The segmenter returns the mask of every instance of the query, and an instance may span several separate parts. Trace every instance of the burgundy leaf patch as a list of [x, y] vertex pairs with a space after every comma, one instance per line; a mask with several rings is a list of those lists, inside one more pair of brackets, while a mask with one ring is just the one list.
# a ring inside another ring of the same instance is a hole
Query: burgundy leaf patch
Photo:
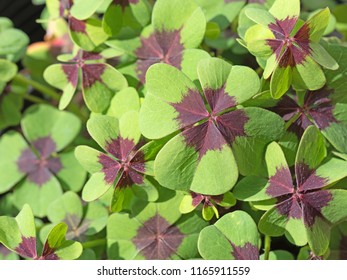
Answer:
[[145, 76], [148, 69], [151, 65], [155, 63], [162, 62], [173, 66], [181, 70], [182, 54], [184, 47], [180, 42], [181, 38], [180, 30], [176, 30], [172, 31], [168, 31], [156, 32], [152, 34], [147, 38], [141, 37], [141, 46], [134, 52], [138, 58], [136, 70], [138, 77], [142, 83], [145, 83]]
[[217, 128], [213, 121], [209, 120], [204, 123], [186, 130], [181, 133], [184, 137], [187, 145], [194, 148], [199, 154], [199, 160], [210, 150], [221, 150], [224, 145], [228, 145], [221, 133]]
[[86, 25], [85, 21], [82, 21], [75, 18], [71, 16], [70, 15], [68, 20], [69, 22], [69, 27], [71, 31], [78, 33], [87, 34], [86, 29]]
[[125, 8], [131, 4], [136, 4], [140, 1], [138, 0], [113, 0], [113, 4], [118, 5], [122, 6], [123, 12]]
[[99, 156], [99, 163], [103, 166], [102, 171], [104, 174], [104, 179], [107, 184], [112, 184], [116, 182], [116, 187], [128, 187], [134, 184], [139, 185], [143, 183], [144, 177], [143, 173], [145, 172], [145, 160], [143, 152], [136, 149], [140, 148], [135, 145], [134, 141], [120, 136], [116, 139], [114, 139], [106, 145], [106, 151], [110, 153], [114, 157], [111, 157], [102, 153]]
[[105, 66], [104, 64], [96, 63], [94, 64], [86, 64], [81, 67], [82, 71], [83, 85], [84, 88], [90, 88], [97, 82], [98, 82], [102, 83], [102, 79], [101, 77], [105, 70]]
[[5, 257], [7, 256], [12, 252], [9, 250], [4, 246], [0, 244], [0, 255], [4, 256]]
[[322, 189], [326, 184], [327, 180], [317, 175], [315, 170], [309, 168], [309, 166], [304, 163], [296, 163], [295, 169], [296, 181], [296, 185], [294, 186], [289, 168], [287, 167], [278, 168], [276, 174], [269, 178], [269, 185], [266, 191], [266, 193], [277, 200], [276, 208], [280, 214], [292, 218], [299, 219], [303, 217], [305, 225], [312, 227], [317, 217], [322, 217], [321, 211], [323, 207], [327, 206], [329, 202], [333, 199], [330, 192]]
[[213, 201], [217, 203], [219, 203], [222, 201], [223, 197], [223, 195], [212, 196], [200, 194], [193, 192], [191, 192], [191, 195], [193, 199], [192, 201], [192, 205], [195, 207], [197, 207], [201, 202], [205, 202], [203, 204], [204, 208], [208, 207], [209, 206], [213, 206]]
[[65, 64], [61, 66], [64, 72], [66, 77], [73, 87], [76, 88], [78, 84], [78, 67], [77, 65], [73, 65]]
[[289, 131], [291, 131], [298, 135], [300, 138], [307, 127], [313, 124], [317, 126], [321, 131], [328, 127], [333, 123], [338, 123], [333, 113], [335, 106], [332, 102], [331, 97], [334, 91], [326, 87], [321, 89], [316, 91], [309, 91], [305, 94], [304, 103], [301, 107], [297, 102], [297, 98], [286, 95], [281, 100], [272, 110], [277, 113], [286, 121], [290, 120], [293, 116], [298, 115], [298, 119], [289, 127]]
[[159, 259], [164, 260], [175, 254], [178, 248], [181, 244], [185, 236], [179, 229], [177, 226], [171, 225], [162, 217], [158, 213], [153, 217], [151, 218], [143, 224], [143, 226], [138, 229], [137, 234], [132, 240], [141, 254], [147, 259], [153, 260], [154, 259]]
[[36, 243], [36, 238], [34, 237], [26, 237], [22, 236], [22, 241], [15, 249], [16, 252], [20, 255], [25, 258], [30, 258], [35, 259], [37, 258]]
[[232, 243], [230, 242], [231, 245], [233, 249], [232, 256], [237, 260], [259, 260], [259, 249], [255, 246], [252, 244], [248, 242], [243, 246], [236, 246]]
[[63, 167], [63, 166], [59, 158], [55, 157], [52, 155], [56, 150], [56, 145], [51, 137], [47, 136], [48, 137], [43, 137], [36, 140], [32, 143], [34, 150], [30, 148], [24, 149], [20, 157], [17, 162], [17, 166], [20, 172], [27, 174], [28, 180], [40, 186], [41, 186], [49, 181], [53, 175], [58, 173]]
[[40, 260], [59, 260], [59, 258], [55, 253], [55, 249], [50, 247], [47, 240], [44, 246], [44, 248], [41, 257], [37, 258]]
[[294, 36], [290, 35], [293, 29], [297, 22], [298, 18], [294, 17], [290, 18], [288, 16], [285, 20], [280, 20], [276, 19], [276, 23], [270, 23], [268, 27], [273, 33], [276, 39], [268, 39], [267, 43], [272, 49], [275, 54], [280, 67], [294, 67], [299, 64], [303, 64], [307, 56], [311, 54], [309, 35], [310, 28], [306, 23], [298, 30]]

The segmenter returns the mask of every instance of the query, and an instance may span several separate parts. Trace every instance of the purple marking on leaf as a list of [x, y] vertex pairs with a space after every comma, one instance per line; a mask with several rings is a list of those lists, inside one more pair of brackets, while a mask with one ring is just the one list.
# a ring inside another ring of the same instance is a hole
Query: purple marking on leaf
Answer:
[[49, 136], [47, 137], [43, 137], [36, 140], [32, 143], [34, 148], [36, 149], [37, 155], [29, 148], [24, 149], [21, 154], [17, 162], [17, 166], [20, 172], [27, 174], [28, 180], [40, 186], [44, 184], [49, 181], [53, 174], [57, 174], [63, 167], [63, 166], [59, 158], [51, 156], [56, 150], [56, 146], [52, 138]]
[[218, 89], [204, 89], [204, 93], [207, 101], [211, 109], [213, 114], [216, 114], [221, 112], [224, 110], [235, 107], [237, 103], [234, 97], [228, 95], [225, 91], [225, 84], [222, 88]]
[[219, 130], [222, 134], [227, 142], [231, 144], [235, 141], [236, 137], [240, 137], [247, 136], [245, 129], [245, 126], [249, 119], [249, 118], [244, 110], [240, 109], [234, 111], [232, 111], [216, 117], [216, 124]]
[[180, 42], [181, 38], [180, 30], [174, 30], [172, 31], [168, 31], [156, 32], [152, 34], [147, 38], [141, 36], [141, 46], [134, 52], [138, 58], [136, 70], [138, 77], [142, 83], [145, 83], [145, 76], [147, 71], [149, 67], [155, 63], [162, 62], [173, 66], [181, 70], [182, 54], [184, 47]]
[[181, 244], [185, 236], [179, 229], [177, 226], [171, 225], [162, 217], [157, 213], [156, 215], [148, 220], [138, 229], [137, 234], [132, 240], [141, 255], [142, 255], [147, 259], [153, 260], [154, 259], [168, 259], [174, 254], [175, 254], [178, 248]]
[[81, 224], [81, 217], [78, 216], [74, 214], [67, 214], [64, 219], [63, 222], [65, 222], [67, 225], [69, 229], [66, 235], [66, 239], [72, 239], [76, 240], [77, 239], [81, 241], [84, 240], [80, 237], [88, 230], [90, 223], [91, 222], [86, 219], [85, 218]]
[[125, 162], [135, 147], [136, 145], [134, 141], [130, 139], [119, 136], [115, 139], [113, 139], [109, 142], [107, 143], [105, 148], [107, 152], [108, 152], [118, 159]]
[[276, 173], [272, 176], [269, 179], [269, 185], [266, 190], [266, 194], [274, 198], [277, 198], [283, 196], [283, 195], [292, 194], [294, 193], [294, 188], [290, 171], [288, 167], [283, 166], [279, 168], [276, 168]]
[[0, 255], [4, 257], [8, 256], [8, 255], [12, 252], [6, 248], [6, 247], [1, 244], [0, 245]]
[[223, 199], [223, 195], [212, 196], [199, 194], [194, 192], [191, 192], [192, 200], [192, 206], [197, 207], [203, 200], [204, 202], [204, 207], [213, 206], [213, 201], [217, 203], [220, 203]]
[[299, 197], [295, 194], [293, 195], [285, 195], [283, 201], [280, 202], [276, 204], [276, 208], [280, 214], [285, 216], [289, 218], [300, 219], [302, 218], [302, 208], [301, 206]]
[[305, 97], [304, 101], [306, 106], [309, 106], [309, 110], [308, 113], [312, 118], [316, 126], [321, 130], [323, 130], [328, 127], [333, 123], [338, 123], [338, 121], [333, 114], [335, 107], [332, 103], [331, 96], [333, 94], [333, 90], [325, 87], [321, 89], [316, 91], [308, 91]]
[[68, 81], [71, 83], [74, 88], [76, 88], [78, 84], [78, 66], [76, 65], [67, 64], [63, 64], [62, 67], [64, 73]]
[[187, 145], [194, 148], [199, 154], [199, 160], [210, 150], [222, 150], [223, 146], [228, 145], [221, 133], [218, 129], [213, 121], [209, 120], [208, 121], [197, 126], [188, 129], [182, 132], [182, 135], [185, 139]]
[[176, 119], [180, 125], [179, 127], [182, 128], [189, 126], [198, 122], [210, 116], [207, 110], [200, 92], [190, 89], [189, 88], [188, 92], [179, 103], [170, 103], [175, 109], [179, 113]]
[[30, 258], [34, 259], [37, 258], [36, 243], [36, 238], [34, 237], [26, 237], [22, 236], [22, 241], [14, 250], [20, 255], [25, 258]]
[[244, 246], [237, 246], [231, 242], [230, 243], [233, 249], [233, 251], [231, 252], [233, 256], [236, 260], [259, 260], [259, 249], [254, 245], [249, 242], [245, 243]]
[[302, 196], [302, 205], [304, 216], [304, 222], [307, 226], [311, 227], [314, 225], [315, 221], [316, 218], [319, 217], [324, 219], [321, 213], [322, 208], [328, 205], [329, 203], [333, 198], [331, 192], [327, 190], [317, 190], [319, 191], [315, 191], [307, 193]]
[[276, 19], [276, 23], [270, 23], [268, 27], [273, 33], [276, 39], [268, 39], [267, 43], [271, 48], [275, 54], [280, 67], [294, 67], [299, 64], [303, 64], [305, 61], [307, 56], [311, 54], [309, 35], [310, 30], [309, 26], [305, 23], [294, 36], [290, 35], [293, 29], [297, 22], [298, 18], [294, 17], [290, 18], [288, 16], [285, 20], [280, 20]]
[[136, 4], [140, 1], [138, 0], [113, 0], [113, 4], [118, 5], [122, 6], [123, 12], [125, 8], [131, 4]]
[[322, 188], [327, 185], [328, 180], [325, 178], [320, 177], [316, 174], [316, 170], [315, 169], [311, 169], [308, 165], [302, 162], [300, 162], [295, 164], [295, 170], [298, 189], [299, 191], [304, 192]]
[[99, 156], [99, 163], [103, 166], [102, 170], [105, 175], [104, 179], [107, 184], [112, 184], [118, 179], [116, 187], [128, 187], [134, 184], [139, 185], [143, 183], [145, 170], [145, 154], [141, 151], [135, 151], [136, 146], [133, 140], [131, 140], [120, 136], [116, 139], [113, 139], [106, 144], [106, 151], [113, 155], [117, 159], [114, 159], [102, 153]]
[[104, 64], [101, 64], [97, 63], [95, 64], [85, 64], [81, 67], [82, 71], [82, 75], [83, 81], [82, 83], [84, 88], [87, 89], [92, 87], [97, 81], [101, 83], [103, 82], [102, 78], [101, 77], [104, 72], [106, 68]]
[[41, 257], [40, 256], [39, 260], [59, 260], [59, 258], [55, 253], [55, 249], [50, 247], [48, 243], [48, 241], [46, 241]]
[[[338, 123], [338, 119], [337, 121], [332, 112], [335, 108], [334, 104], [332, 104], [331, 96], [334, 91], [326, 87], [321, 89], [316, 91], [308, 91], [305, 96], [303, 106], [301, 107], [298, 105], [296, 97], [284, 96], [278, 104], [274, 107], [270, 109], [278, 114], [286, 121], [290, 120], [294, 115], [299, 114], [299, 118], [290, 126], [288, 130], [294, 132], [299, 137], [301, 137], [306, 128], [310, 125], [315, 124], [321, 131], [328, 127], [333, 123]], [[309, 116], [313, 121], [313, 123], [308, 117]]]
[[86, 29], [86, 25], [85, 21], [82, 21], [75, 18], [71, 16], [69, 18], [69, 26], [71, 31], [74, 32], [78, 33], [87, 34]]
[[204, 195], [192, 192], [191, 194], [192, 198], [192, 206], [197, 207], [205, 198], [205, 196]]
[[64, 17], [65, 15], [65, 11], [69, 11], [72, 5], [73, 5], [73, 1], [71, 0], [60, 0], [59, 7], [59, 13], [60, 17]]
[[98, 60], [104, 58], [99, 53], [91, 52], [82, 51], [82, 60], [86, 61], [91, 60]]
[[107, 184], [113, 184], [115, 181], [121, 168], [121, 165], [117, 161], [102, 153], [99, 156], [98, 162], [102, 165], [102, 172], [105, 174], [104, 179]]

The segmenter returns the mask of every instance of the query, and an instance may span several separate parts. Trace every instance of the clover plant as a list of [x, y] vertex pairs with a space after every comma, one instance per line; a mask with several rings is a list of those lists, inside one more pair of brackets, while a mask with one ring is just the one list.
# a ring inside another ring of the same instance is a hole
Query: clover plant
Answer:
[[32, 3], [42, 8], [43, 12], [36, 22], [46, 34], [38, 43], [31, 34], [25, 34], [8, 18], [0, 17], [0, 260], [103, 260], [180, 260], [193, 259], [218, 260], [347, 260], [347, 94], [346, 1], [329, 0], [86, 0], [36, 0]]

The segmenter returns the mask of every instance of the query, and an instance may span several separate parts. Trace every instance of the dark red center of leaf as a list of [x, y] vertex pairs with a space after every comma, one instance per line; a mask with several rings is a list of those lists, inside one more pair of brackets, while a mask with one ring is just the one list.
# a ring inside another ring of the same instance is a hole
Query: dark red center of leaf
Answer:
[[71, 16], [70, 15], [68, 20], [69, 24], [69, 27], [72, 32], [80, 33], [85, 34], [87, 34], [86, 27], [86, 22], [81, 20], [79, 20]]
[[248, 242], [243, 245], [245, 246], [237, 246], [230, 242], [231, 245], [233, 249], [232, 256], [237, 260], [259, 260], [259, 249], [255, 246], [252, 244]]
[[295, 35], [290, 34], [297, 22], [298, 18], [294, 17], [290, 18], [288, 16], [285, 20], [280, 20], [276, 19], [276, 22], [269, 24], [269, 28], [273, 33], [276, 39], [268, 39], [267, 43], [272, 49], [275, 54], [280, 67], [294, 67], [299, 64], [303, 64], [307, 57], [311, 52], [309, 36], [310, 28], [306, 23], [297, 31]]
[[177, 254], [177, 249], [181, 244], [185, 236], [179, 229], [177, 226], [171, 225], [162, 217], [158, 213], [147, 221], [138, 229], [137, 234], [132, 240], [136, 247], [143, 256], [147, 259], [153, 260], [154, 259], [159, 259], [164, 260], [170, 258], [173, 254]]
[[41, 257], [37, 258], [40, 260], [59, 260], [59, 258], [55, 253], [55, 249], [50, 247], [48, 243], [48, 241], [46, 241]]
[[333, 113], [335, 107], [332, 101], [331, 97], [334, 91], [326, 87], [316, 91], [308, 91], [305, 96], [304, 103], [301, 107], [298, 103], [296, 97], [292, 97], [287, 95], [283, 97], [279, 103], [274, 107], [271, 110], [279, 114], [286, 122], [296, 115], [300, 117], [289, 127], [289, 131], [291, 131], [301, 137], [303, 133], [307, 127], [313, 124], [317, 126], [321, 131], [328, 127], [333, 123], [338, 123], [338, 121], [335, 117]]
[[17, 162], [18, 169], [23, 173], [27, 174], [27, 179], [32, 182], [40, 186], [44, 184], [49, 181], [53, 174], [57, 174], [63, 167], [63, 166], [59, 158], [51, 155], [56, 151], [56, 145], [52, 138], [49, 136], [47, 137], [43, 137], [36, 140], [32, 143], [35, 151], [35, 154], [31, 148], [24, 149], [20, 157]]
[[213, 206], [213, 202], [219, 203], [222, 201], [223, 197], [223, 195], [212, 196], [200, 194], [193, 192], [191, 192], [192, 199], [192, 204], [195, 208], [196, 207], [202, 202], [204, 202], [204, 205], [203, 205], [205, 208], [209, 206]]
[[141, 37], [141, 46], [134, 52], [138, 58], [136, 70], [138, 77], [143, 84], [145, 83], [145, 76], [147, 71], [150, 66], [156, 63], [161, 62], [171, 65], [181, 70], [182, 54], [184, 47], [180, 42], [181, 38], [180, 30], [176, 30], [172, 31], [168, 31], [156, 32], [152, 34], [147, 38]]
[[10, 250], [9, 250], [4, 246], [0, 244], [0, 255], [4, 257], [8, 256], [11, 252]]
[[316, 216], [322, 218], [321, 209], [324, 207], [332, 200], [332, 196], [330, 192], [322, 189], [327, 183], [327, 179], [317, 176], [315, 170], [309, 168], [309, 166], [304, 163], [297, 163], [295, 167], [296, 173], [296, 186], [294, 186], [289, 168], [287, 167], [282, 167], [277, 170], [276, 174], [269, 178], [269, 185], [266, 191], [266, 193], [272, 197], [277, 199], [276, 207], [280, 214], [292, 218], [299, 219], [303, 217], [306, 225], [310, 227], [315, 223]]
[[204, 93], [208, 104], [209, 110], [202, 97], [199, 91], [189, 90], [180, 103], [170, 103], [178, 113], [177, 120], [180, 128], [185, 129], [182, 133], [187, 145], [199, 152], [199, 160], [210, 150], [221, 150], [224, 145], [232, 144], [237, 136], [246, 136], [245, 129], [245, 125], [249, 118], [243, 110], [236, 110], [229, 112], [224, 111], [234, 108], [237, 104], [236, 100], [225, 92], [225, 87], [218, 89], [204, 89]]
[[101, 77], [105, 70], [105, 65], [100, 63], [96, 63], [94, 64], [85, 64], [81, 67], [82, 71], [83, 85], [84, 88], [90, 88], [97, 82], [98, 82], [102, 83], [103, 81]]
[[36, 259], [37, 258], [36, 243], [36, 238], [34, 237], [26, 237], [22, 236], [22, 241], [15, 249], [16, 252], [23, 257], [26, 258]]
[[118, 5], [122, 6], [123, 12], [125, 8], [131, 4], [136, 4], [140, 1], [138, 0], [113, 0], [113, 4]]
[[145, 172], [145, 162], [144, 153], [138, 150], [139, 147], [135, 145], [134, 141], [126, 138], [119, 137], [116, 139], [114, 139], [106, 145], [106, 151], [110, 153], [113, 157], [106, 155], [101, 153], [99, 157], [99, 163], [103, 166], [102, 170], [105, 175], [104, 179], [107, 184], [112, 184], [117, 180], [116, 187], [128, 187], [134, 184], [139, 185], [143, 183], [144, 177], [143, 173]]

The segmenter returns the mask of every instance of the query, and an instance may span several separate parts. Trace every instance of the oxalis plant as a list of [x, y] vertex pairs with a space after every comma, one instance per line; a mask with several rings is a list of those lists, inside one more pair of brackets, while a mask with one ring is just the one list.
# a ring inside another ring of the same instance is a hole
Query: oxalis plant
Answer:
[[205, 0], [92, 0], [33, 1], [45, 10], [37, 21], [46, 32], [45, 40], [30, 44], [30, 35], [18, 30], [9, 18], [0, 18], [0, 259], [32, 259], [36, 260], [91, 259], [139, 260], [150, 259], [262, 260], [347, 259], [347, 24], [346, 19], [347, 5], [337, 1], [262, 0], [257, 1]]

